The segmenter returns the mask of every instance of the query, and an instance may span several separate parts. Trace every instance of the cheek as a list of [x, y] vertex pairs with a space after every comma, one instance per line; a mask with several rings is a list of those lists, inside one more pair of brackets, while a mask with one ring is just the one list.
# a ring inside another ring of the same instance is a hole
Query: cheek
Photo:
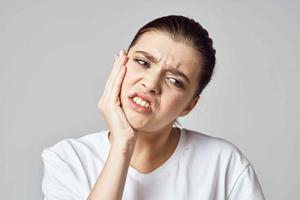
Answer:
[[138, 80], [142, 77], [144, 76], [144, 75], [141, 70], [137, 70], [139, 69], [133, 64], [129, 62], [126, 65], [126, 72], [125, 76], [123, 80], [123, 83], [125, 83], [125, 85], [133, 85]]
[[130, 65], [126, 65], [127, 69], [126, 67], [126, 73], [125, 78], [129, 80], [134, 79], [138, 76], [136, 75], [138, 75], [136, 69], [135, 71], [133, 67], [130, 67]]
[[124, 86], [128, 86], [126, 85], [130, 84], [131, 81], [134, 77], [134, 73], [132, 73], [132, 69], [131, 71], [127, 66], [125, 77], [124, 75], [122, 86], [123, 87]]
[[163, 109], [163, 113], [168, 113], [168, 115], [175, 116], [176, 116], [182, 111], [183, 107], [185, 104], [185, 100], [183, 96], [181, 95], [176, 94], [172, 93], [173, 94], [169, 93], [170, 94], [166, 95], [162, 98], [161, 99], [161, 109]]
[[121, 94], [125, 95], [129, 95], [127, 93], [130, 91], [130, 87], [132, 87], [138, 78], [138, 73], [131, 68], [127, 66], [126, 73], [123, 79], [123, 80], [121, 88]]

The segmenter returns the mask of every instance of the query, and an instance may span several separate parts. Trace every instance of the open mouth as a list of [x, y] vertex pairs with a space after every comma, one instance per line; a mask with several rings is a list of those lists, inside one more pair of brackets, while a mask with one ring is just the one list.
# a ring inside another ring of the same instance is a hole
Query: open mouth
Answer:
[[131, 99], [137, 104], [145, 108], [149, 109], [151, 104], [151, 103], [141, 98], [142, 97], [135, 96], [135, 97]]
[[137, 111], [144, 112], [150, 112], [154, 110], [155, 104], [154, 98], [142, 92], [136, 92], [129, 96], [129, 97], [132, 107], [133, 108]]
[[146, 101], [141, 98], [137, 96], [136, 96], [132, 98], [129, 98], [130, 104], [132, 109], [138, 112], [147, 113], [152, 112], [151, 103], [147, 101]]

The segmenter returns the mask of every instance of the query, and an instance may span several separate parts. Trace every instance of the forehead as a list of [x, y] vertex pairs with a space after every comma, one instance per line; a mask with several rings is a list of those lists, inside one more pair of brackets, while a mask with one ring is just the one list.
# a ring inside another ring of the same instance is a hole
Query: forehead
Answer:
[[186, 75], [192, 79], [197, 77], [198, 73], [200, 69], [199, 64], [199, 54], [194, 48], [187, 44], [180, 42], [176, 42], [171, 39], [168, 34], [156, 31], [150, 31], [143, 34], [139, 39], [135, 45], [131, 48], [129, 53], [132, 54], [136, 51], [145, 51], [153, 56], [158, 62], [160, 64], [167, 65], [165, 66], [176, 68], [181, 71], [185, 73]]

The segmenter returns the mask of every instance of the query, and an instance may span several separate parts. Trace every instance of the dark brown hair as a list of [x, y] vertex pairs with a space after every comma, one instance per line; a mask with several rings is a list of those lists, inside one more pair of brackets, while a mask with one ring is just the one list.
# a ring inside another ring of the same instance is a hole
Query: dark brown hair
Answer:
[[212, 76], [215, 64], [215, 56], [216, 52], [213, 46], [213, 42], [208, 33], [200, 24], [192, 19], [179, 15], [168, 15], [153, 20], [146, 24], [138, 30], [131, 43], [128, 48], [127, 52], [129, 52], [130, 48], [135, 45], [143, 33], [150, 31], [159, 31], [168, 34], [173, 41], [177, 42], [181, 42], [189, 45], [196, 49], [199, 53], [200, 72], [198, 76], [198, 86], [195, 91], [194, 96], [195, 97], [199, 96], [210, 81]]

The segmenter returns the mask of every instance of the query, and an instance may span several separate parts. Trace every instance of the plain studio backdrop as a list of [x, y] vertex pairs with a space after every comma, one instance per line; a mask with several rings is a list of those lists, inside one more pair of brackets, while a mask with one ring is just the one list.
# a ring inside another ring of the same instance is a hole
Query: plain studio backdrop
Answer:
[[42, 149], [52, 145], [65, 138], [78, 137], [107, 128], [97, 106], [110, 72], [115, 54], [122, 48], [126, 49], [139, 27], [155, 18], [171, 14], [183, 15], [193, 18], [205, 27], [213, 38], [217, 61], [216, 68], [212, 80], [204, 91], [197, 106], [187, 117], [178, 119], [183, 126], [210, 135], [225, 138], [239, 147], [253, 165], [261, 183], [267, 200], [300, 199], [299, 187], [300, 183], [300, 144], [300, 130], [299, 126], [300, 112], [300, 92], [299, 46], [300, 25], [299, 4], [295, 1], [218, 1], [124, 1], [116, 2], [51, 0], [53, 1], [15, 1], [1, 0], [0, 5], [0, 153], [0, 189], [1, 199], [28, 200], [42, 199], [41, 184], [43, 169], [41, 156]]

